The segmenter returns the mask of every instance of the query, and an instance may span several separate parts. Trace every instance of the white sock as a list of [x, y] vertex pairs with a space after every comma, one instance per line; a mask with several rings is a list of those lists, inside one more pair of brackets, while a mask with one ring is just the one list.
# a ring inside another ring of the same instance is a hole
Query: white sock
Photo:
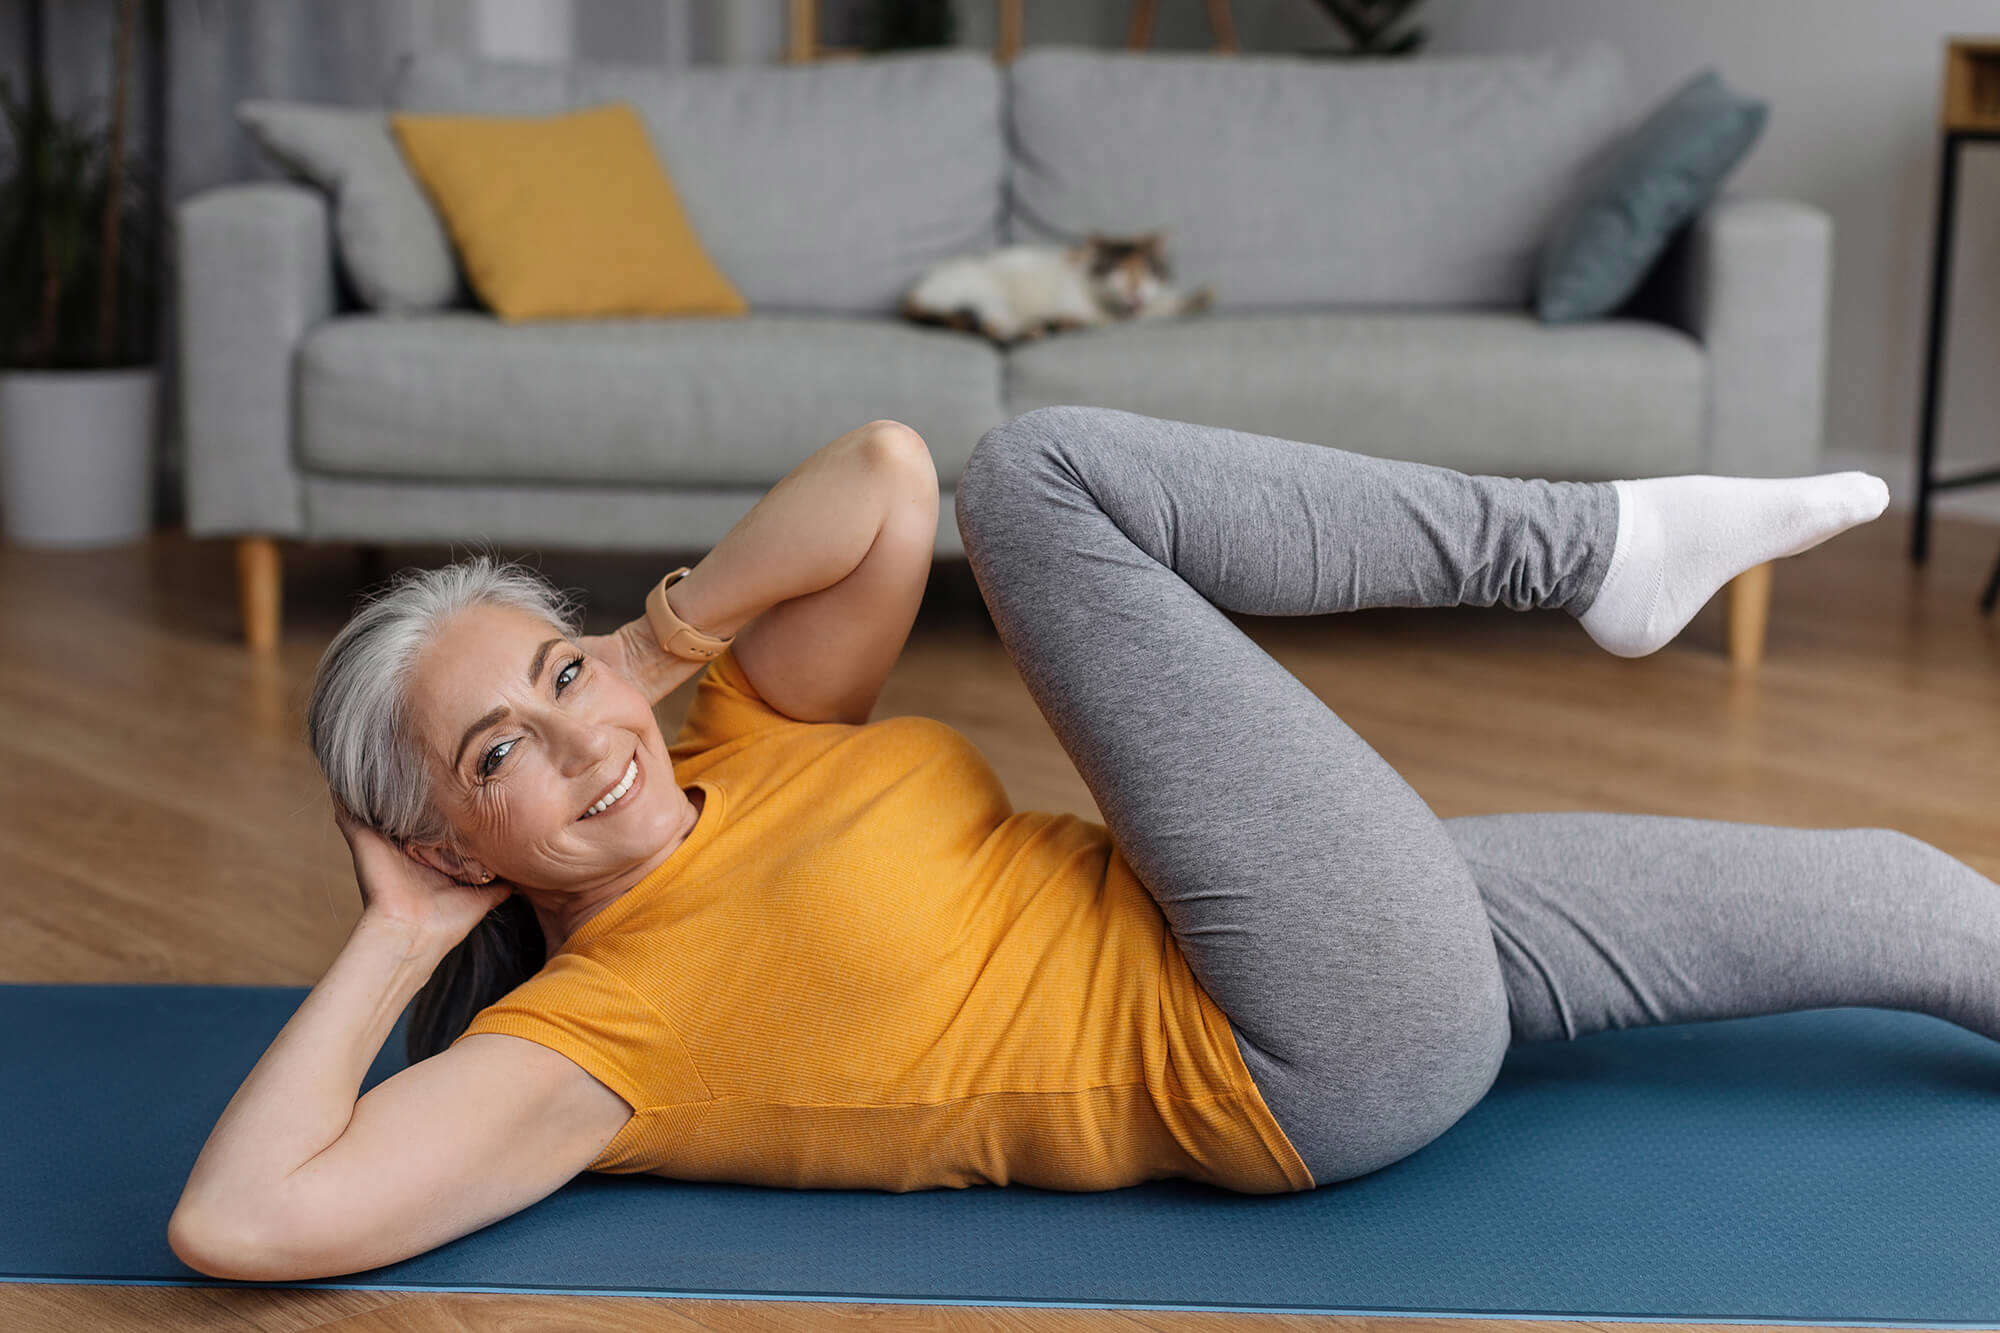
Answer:
[[1802, 552], [1851, 527], [1879, 516], [1889, 499], [1883, 480], [1861, 470], [1794, 478], [1753, 478], [1693, 475], [1614, 481], [1619, 503], [1615, 546], [1606, 576], [1581, 625], [1599, 645], [1618, 656], [1635, 657], [1652, 653], [1670, 641], [1726, 582], [1755, 565]]

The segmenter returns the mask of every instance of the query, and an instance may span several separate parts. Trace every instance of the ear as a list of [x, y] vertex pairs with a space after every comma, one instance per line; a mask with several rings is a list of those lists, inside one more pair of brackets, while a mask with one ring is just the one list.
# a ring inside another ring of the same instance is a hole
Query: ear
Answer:
[[1084, 244], [1091, 249], [1100, 249], [1110, 242], [1106, 235], [1096, 231], [1091, 231], [1086, 234]]
[[478, 884], [487, 873], [487, 868], [475, 858], [462, 856], [452, 849], [442, 844], [424, 844], [411, 843], [405, 849], [410, 856], [431, 869], [461, 884]]
[[1155, 254], [1159, 253], [1167, 243], [1168, 229], [1160, 228], [1143, 234], [1139, 241], [1140, 248]]

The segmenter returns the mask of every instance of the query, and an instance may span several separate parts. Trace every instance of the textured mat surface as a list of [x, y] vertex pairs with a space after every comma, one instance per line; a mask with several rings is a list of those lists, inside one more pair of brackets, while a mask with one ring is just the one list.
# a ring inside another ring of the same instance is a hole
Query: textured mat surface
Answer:
[[[1876, 1008], [1827, 1010], [1617, 1032], [1513, 1049], [1491, 1093], [1446, 1134], [1407, 1159], [1366, 1177], [1288, 1196], [1246, 1196], [1178, 1180], [1089, 1195], [1016, 1187], [915, 1192], [797, 1191], [585, 1174], [523, 1213], [396, 1265], [301, 1285], [403, 1289], [1475, 1316], [2000, 1328], [2000, 1045], [1938, 1019]], [[233, 1093], [308, 991], [303, 987], [68, 986], [1, 984], [0, 1277], [11, 1281], [228, 1285], [186, 1269], [165, 1244], [165, 1224], [200, 1146]], [[364, 1091], [402, 1068], [400, 1021], [364, 1083]]]

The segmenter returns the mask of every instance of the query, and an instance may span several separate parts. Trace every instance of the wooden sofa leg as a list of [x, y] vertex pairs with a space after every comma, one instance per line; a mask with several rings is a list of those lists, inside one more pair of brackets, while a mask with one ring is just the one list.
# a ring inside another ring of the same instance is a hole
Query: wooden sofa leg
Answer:
[[274, 651], [279, 638], [281, 618], [282, 564], [276, 539], [265, 536], [243, 536], [236, 543], [239, 603], [246, 645], [254, 652]]
[[1733, 667], [1740, 669], [1754, 668], [1761, 662], [1766, 634], [1772, 577], [1772, 562], [1765, 562], [1748, 569], [1731, 580], [1728, 586], [1729, 598], [1728, 648]]

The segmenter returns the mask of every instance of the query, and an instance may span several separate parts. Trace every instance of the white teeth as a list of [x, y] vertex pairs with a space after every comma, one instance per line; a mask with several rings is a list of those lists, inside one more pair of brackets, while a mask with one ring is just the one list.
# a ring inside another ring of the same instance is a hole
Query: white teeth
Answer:
[[587, 818], [600, 813], [625, 795], [636, 779], [638, 768], [635, 758], [630, 764], [621, 782], [601, 800], [588, 809], [583, 817]]

